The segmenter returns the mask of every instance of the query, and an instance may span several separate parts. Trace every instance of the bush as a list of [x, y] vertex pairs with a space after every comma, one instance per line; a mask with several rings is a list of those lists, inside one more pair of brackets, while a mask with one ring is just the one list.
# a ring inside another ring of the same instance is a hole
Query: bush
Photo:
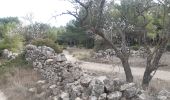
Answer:
[[0, 52], [2, 52], [2, 50], [7, 49], [14, 52], [18, 52], [22, 50], [23, 49], [24, 41], [23, 37], [21, 35], [17, 34], [15, 35], [5, 35], [4, 37], [0, 42]]
[[56, 53], [61, 53], [62, 52], [62, 48], [57, 44], [53, 41], [49, 39], [35, 39], [37, 40], [33, 40], [32, 43], [33, 45], [40, 46], [46, 46], [50, 47], [54, 49]]

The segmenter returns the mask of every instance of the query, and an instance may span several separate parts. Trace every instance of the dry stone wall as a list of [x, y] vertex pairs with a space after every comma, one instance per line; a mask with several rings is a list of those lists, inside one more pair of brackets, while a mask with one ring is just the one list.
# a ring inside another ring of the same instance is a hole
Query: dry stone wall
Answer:
[[[138, 88], [137, 87], [135, 83], [126, 83], [121, 80], [117, 79], [111, 79], [105, 76], [94, 76], [89, 73], [86, 73], [78, 66], [67, 62], [67, 60], [63, 54], [59, 54], [55, 53], [53, 49], [45, 46], [41, 46], [39, 47], [32, 45], [27, 45], [25, 49], [25, 56], [27, 61], [33, 64], [34, 69], [39, 72], [41, 73], [45, 80], [37, 82], [37, 86], [29, 89], [30, 93], [36, 94], [36, 97], [40, 99], [37, 100], [156, 100], [158, 99], [156, 98], [151, 97], [147, 95], [148, 94]], [[162, 100], [164, 99], [159, 99], [158, 100]]]

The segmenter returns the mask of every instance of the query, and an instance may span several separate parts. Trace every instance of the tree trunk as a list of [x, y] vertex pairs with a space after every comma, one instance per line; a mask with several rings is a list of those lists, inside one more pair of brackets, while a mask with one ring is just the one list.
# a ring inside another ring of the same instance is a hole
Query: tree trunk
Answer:
[[126, 81], [129, 82], [133, 82], [133, 77], [130, 66], [129, 65], [128, 59], [124, 59], [126, 58], [122, 59], [121, 58], [122, 66], [123, 66], [126, 77]]
[[147, 67], [146, 67], [143, 78], [142, 85], [143, 89], [146, 90], [147, 89], [152, 78], [151, 73], [153, 72]]
[[147, 57], [147, 63], [143, 78], [142, 85], [142, 86], [145, 91], [148, 87], [151, 80], [158, 69], [159, 67], [159, 62], [166, 48], [166, 45], [168, 41], [165, 39], [165, 40], [161, 42], [160, 46], [151, 54]]

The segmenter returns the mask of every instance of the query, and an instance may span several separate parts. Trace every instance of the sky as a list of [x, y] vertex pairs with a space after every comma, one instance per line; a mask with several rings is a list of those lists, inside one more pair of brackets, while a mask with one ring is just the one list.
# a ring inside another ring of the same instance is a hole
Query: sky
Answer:
[[0, 5], [0, 18], [7, 17], [20, 17], [18, 18], [24, 22], [22, 23], [28, 23], [28, 21], [26, 21], [22, 18], [25, 17], [27, 15], [31, 15], [33, 16], [33, 20], [39, 22], [46, 23], [57, 27], [66, 25], [66, 24], [69, 20], [74, 19], [74, 17], [69, 15], [64, 15], [56, 17], [56, 18], [52, 16], [54, 16], [60, 14], [63, 12], [66, 12], [68, 10], [73, 10], [73, 5], [71, 5], [71, 3], [64, 0], [0, 0], [1, 4]]

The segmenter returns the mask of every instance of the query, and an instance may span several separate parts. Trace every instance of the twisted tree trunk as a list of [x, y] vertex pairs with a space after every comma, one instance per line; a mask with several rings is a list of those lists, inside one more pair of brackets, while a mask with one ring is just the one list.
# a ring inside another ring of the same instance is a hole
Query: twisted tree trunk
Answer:
[[155, 50], [155, 51], [151, 53], [151, 51], [147, 58], [147, 63], [143, 78], [142, 85], [143, 89], [145, 89], [145, 91], [148, 87], [151, 80], [155, 74], [159, 67], [159, 62], [166, 48], [166, 47], [168, 40], [167, 38], [163, 39], [159, 45]]

